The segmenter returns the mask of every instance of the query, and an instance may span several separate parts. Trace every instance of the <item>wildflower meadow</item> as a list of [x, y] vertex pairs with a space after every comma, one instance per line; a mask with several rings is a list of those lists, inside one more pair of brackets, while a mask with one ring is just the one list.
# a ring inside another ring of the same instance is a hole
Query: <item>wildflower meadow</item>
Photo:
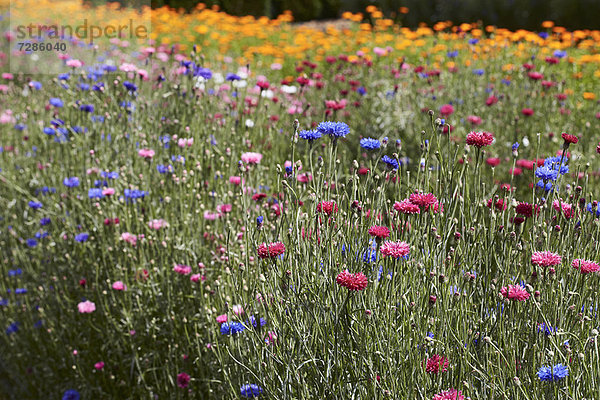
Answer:
[[[119, 21], [140, 15], [151, 19], [151, 34], [145, 39], [101, 38], [94, 43], [72, 36], [60, 36], [68, 49], [48, 52], [58, 72], [19, 46], [18, 33], [9, 27], [29, 13], [51, 26], [56, 8], [50, 1], [3, 0], [0, 110], [0, 399], [386, 399], [461, 400], [469, 399], [600, 400], [599, 316], [600, 248], [600, 30], [567, 30], [547, 20], [535, 31], [514, 31], [477, 24], [443, 22], [411, 30], [386, 17], [374, 6], [321, 27], [294, 23], [289, 11], [274, 19], [231, 16], [200, 4], [188, 14], [168, 7], [131, 9], [112, 4], [97, 7], [67, 2], [72, 18]], [[49, 27], [27, 44], [43, 44], [53, 32]]]

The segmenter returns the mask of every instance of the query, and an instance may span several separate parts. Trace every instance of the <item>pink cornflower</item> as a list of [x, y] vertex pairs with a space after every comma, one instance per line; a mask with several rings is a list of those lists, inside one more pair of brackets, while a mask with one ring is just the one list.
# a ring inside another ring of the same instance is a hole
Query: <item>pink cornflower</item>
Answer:
[[85, 301], [78, 304], [78, 311], [81, 313], [90, 313], [95, 312], [96, 308], [94, 303], [88, 300]]
[[377, 238], [378, 239], [383, 239], [388, 237], [390, 233], [390, 229], [384, 226], [372, 226], [368, 231], [369, 235], [370, 235]]
[[449, 104], [444, 104], [446, 105], [441, 106], [440, 110], [440, 114], [443, 116], [447, 116], [451, 115], [454, 111], [454, 107], [453, 106]]
[[216, 319], [217, 323], [221, 324], [227, 322], [228, 318], [227, 314], [223, 314], [216, 317]]
[[399, 202], [395, 202], [393, 207], [395, 210], [404, 214], [419, 214], [420, 210], [419, 206], [413, 203], [410, 200], [406, 199]]
[[321, 201], [317, 206], [317, 211], [325, 214], [329, 216], [333, 213], [337, 212], [338, 208], [337, 204], [333, 201]]
[[127, 290], [127, 286], [121, 281], [115, 281], [112, 285], [112, 289], [116, 290], [117, 291], [125, 291]]
[[368, 281], [367, 277], [363, 273], [359, 272], [354, 274], [350, 273], [346, 270], [339, 273], [336, 278], [336, 282], [341, 286], [345, 287], [352, 291], [360, 291], [365, 289], [367, 285]]
[[285, 251], [285, 245], [281, 242], [276, 242], [268, 244], [264, 243], [259, 246], [257, 250], [259, 258], [265, 259], [266, 258], [275, 258], [284, 253]]
[[133, 246], [136, 246], [138, 238], [137, 236], [128, 232], [125, 232], [121, 234], [121, 239]]
[[414, 204], [418, 205], [421, 209], [427, 211], [430, 206], [435, 206], [438, 202], [437, 198], [431, 193], [421, 193], [417, 192], [409, 195], [409, 201]]
[[461, 391], [457, 391], [456, 389], [449, 389], [449, 390], [441, 392], [433, 396], [432, 400], [464, 400], [465, 398]]
[[104, 368], [105, 364], [105, 363], [101, 361], [96, 363], [95, 362], [94, 368], [98, 370], [102, 370]]
[[531, 261], [533, 265], [545, 267], [558, 265], [562, 262], [562, 257], [555, 253], [548, 251], [543, 251], [541, 252], [534, 252], [531, 257]]
[[82, 66], [84, 64], [79, 60], [75, 59], [71, 59], [65, 62], [68, 67], [74, 68], [78, 68]]
[[381, 247], [380, 251], [383, 256], [390, 256], [397, 259], [408, 255], [410, 251], [410, 247], [408, 243], [401, 241], [395, 242], [389, 241], [385, 241]]
[[231, 183], [237, 186], [241, 184], [242, 182], [242, 178], [239, 176], [230, 176], [229, 181]]
[[600, 265], [597, 263], [593, 261], [581, 259], [576, 259], [572, 261], [572, 266], [576, 269], [580, 270], [581, 274], [586, 274], [598, 272], [600, 271]]
[[181, 388], [187, 388], [189, 384], [190, 380], [190, 376], [188, 374], [184, 373], [181, 373], [177, 375], [177, 385]]
[[471, 115], [467, 117], [467, 120], [473, 125], [478, 125], [482, 123], [482, 118], [478, 116]]
[[180, 148], [191, 147], [193, 144], [194, 139], [192, 138], [187, 138], [189, 139], [183, 138], [179, 138], [177, 143]]
[[190, 276], [190, 281], [196, 283], [200, 281], [204, 281], [206, 279], [200, 274], [194, 274]]
[[486, 132], [475, 132], [473, 131], [466, 135], [466, 144], [474, 146], [480, 148], [487, 146], [493, 143], [494, 137], [492, 133]]
[[251, 152], [247, 152], [242, 154], [241, 159], [245, 164], [250, 164], [255, 165], [253, 164], [258, 164], [261, 162], [263, 155], [260, 153]]
[[150, 229], [157, 230], [161, 229], [161, 228], [169, 226], [168, 225], [168, 224], [165, 220], [161, 219], [154, 219], [148, 222]]
[[155, 151], [151, 149], [141, 149], [138, 151], [138, 155], [146, 159], [151, 159], [154, 157], [155, 153]]
[[562, 208], [562, 212], [565, 217], [565, 218], [569, 219], [573, 217], [575, 212], [571, 204], [556, 200], [554, 200], [553, 203], [553, 207], [555, 210], [560, 212]]
[[184, 275], [188, 275], [190, 274], [192, 270], [190, 266], [180, 264], [176, 264], [173, 269], [173, 271], [179, 274]]
[[115, 189], [113, 188], [103, 188], [102, 191], [102, 195], [105, 196], [110, 196], [114, 195], [115, 191]]
[[508, 298], [509, 300], [524, 301], [528, 299], [530, 295], [525, 288], [519, 285], [508, 285], [508, 287], [502, 287], [500, 292], [504, 298]]
[[449, 364], [447, 358], [435, 354], [427, 360], [425, 368], [427, 373], [432, 374], [436, 374], [440, 372], [446, 372], [448, 368]]
[[222, 214], [227, 213], [232, 211], [232, 205], [230, 204], [225, 204], [218, 206], [218, 211]]

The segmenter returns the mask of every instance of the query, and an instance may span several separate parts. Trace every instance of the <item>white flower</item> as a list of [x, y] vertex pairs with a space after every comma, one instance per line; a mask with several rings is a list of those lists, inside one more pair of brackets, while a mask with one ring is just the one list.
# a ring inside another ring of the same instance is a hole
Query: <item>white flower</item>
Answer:
[[245, 122], [245, 126], [249, 128], [250, 128], [254, 127], [254, 123], [251, 119], [247, 119]]
[[281, 87], [281, 91], [288, 94], [293, 94], [297, 92], [297, 87], [293, 86], [283, 85]]

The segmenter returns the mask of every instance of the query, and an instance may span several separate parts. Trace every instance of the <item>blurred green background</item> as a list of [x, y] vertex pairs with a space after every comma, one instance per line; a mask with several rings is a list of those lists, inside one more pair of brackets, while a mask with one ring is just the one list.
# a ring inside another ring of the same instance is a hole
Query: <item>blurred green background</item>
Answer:
[[[368, 5], [375, 5], [387, 16], [401, 22], [404, 26], [415, 27], [420, 21], [432, 26], [435, 22], [450, 20], [456, 23], [480, 21], [487, 25], [493, 25], [510, 29], [521, 29], [538, 30], [542, 21], [547, 20], [555, 21], [559, 25], [571, 29], [600, 29], [600, 0], [383, 0], [379, 1], [357, 0], [207, 0], [203, 3], [210, 5], [217, 5], [225, 12], [235, 15], [247, 15], [275, 17], [285, 10], [292, 10], [296, 22], [318, 19], [330, 19], [339, 17], [343, 11], [363, 12]], [[152, 7], [167, 5], [174, 8], [192, 9], [199, 1], [193, 0], [152, 0]], [[405, 15], [398, 12], [400, 7], [409, 7], [409, 13]]]

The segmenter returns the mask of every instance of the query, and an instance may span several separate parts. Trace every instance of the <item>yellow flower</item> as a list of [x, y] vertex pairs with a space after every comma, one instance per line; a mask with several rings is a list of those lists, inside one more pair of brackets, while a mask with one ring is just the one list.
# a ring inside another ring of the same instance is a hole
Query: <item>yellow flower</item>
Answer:
[[597, 97], [596, 96], [594, 93], [590, 92], [584, 92], [583, 94], [583, 98], [587, 100], [593, 100]]

